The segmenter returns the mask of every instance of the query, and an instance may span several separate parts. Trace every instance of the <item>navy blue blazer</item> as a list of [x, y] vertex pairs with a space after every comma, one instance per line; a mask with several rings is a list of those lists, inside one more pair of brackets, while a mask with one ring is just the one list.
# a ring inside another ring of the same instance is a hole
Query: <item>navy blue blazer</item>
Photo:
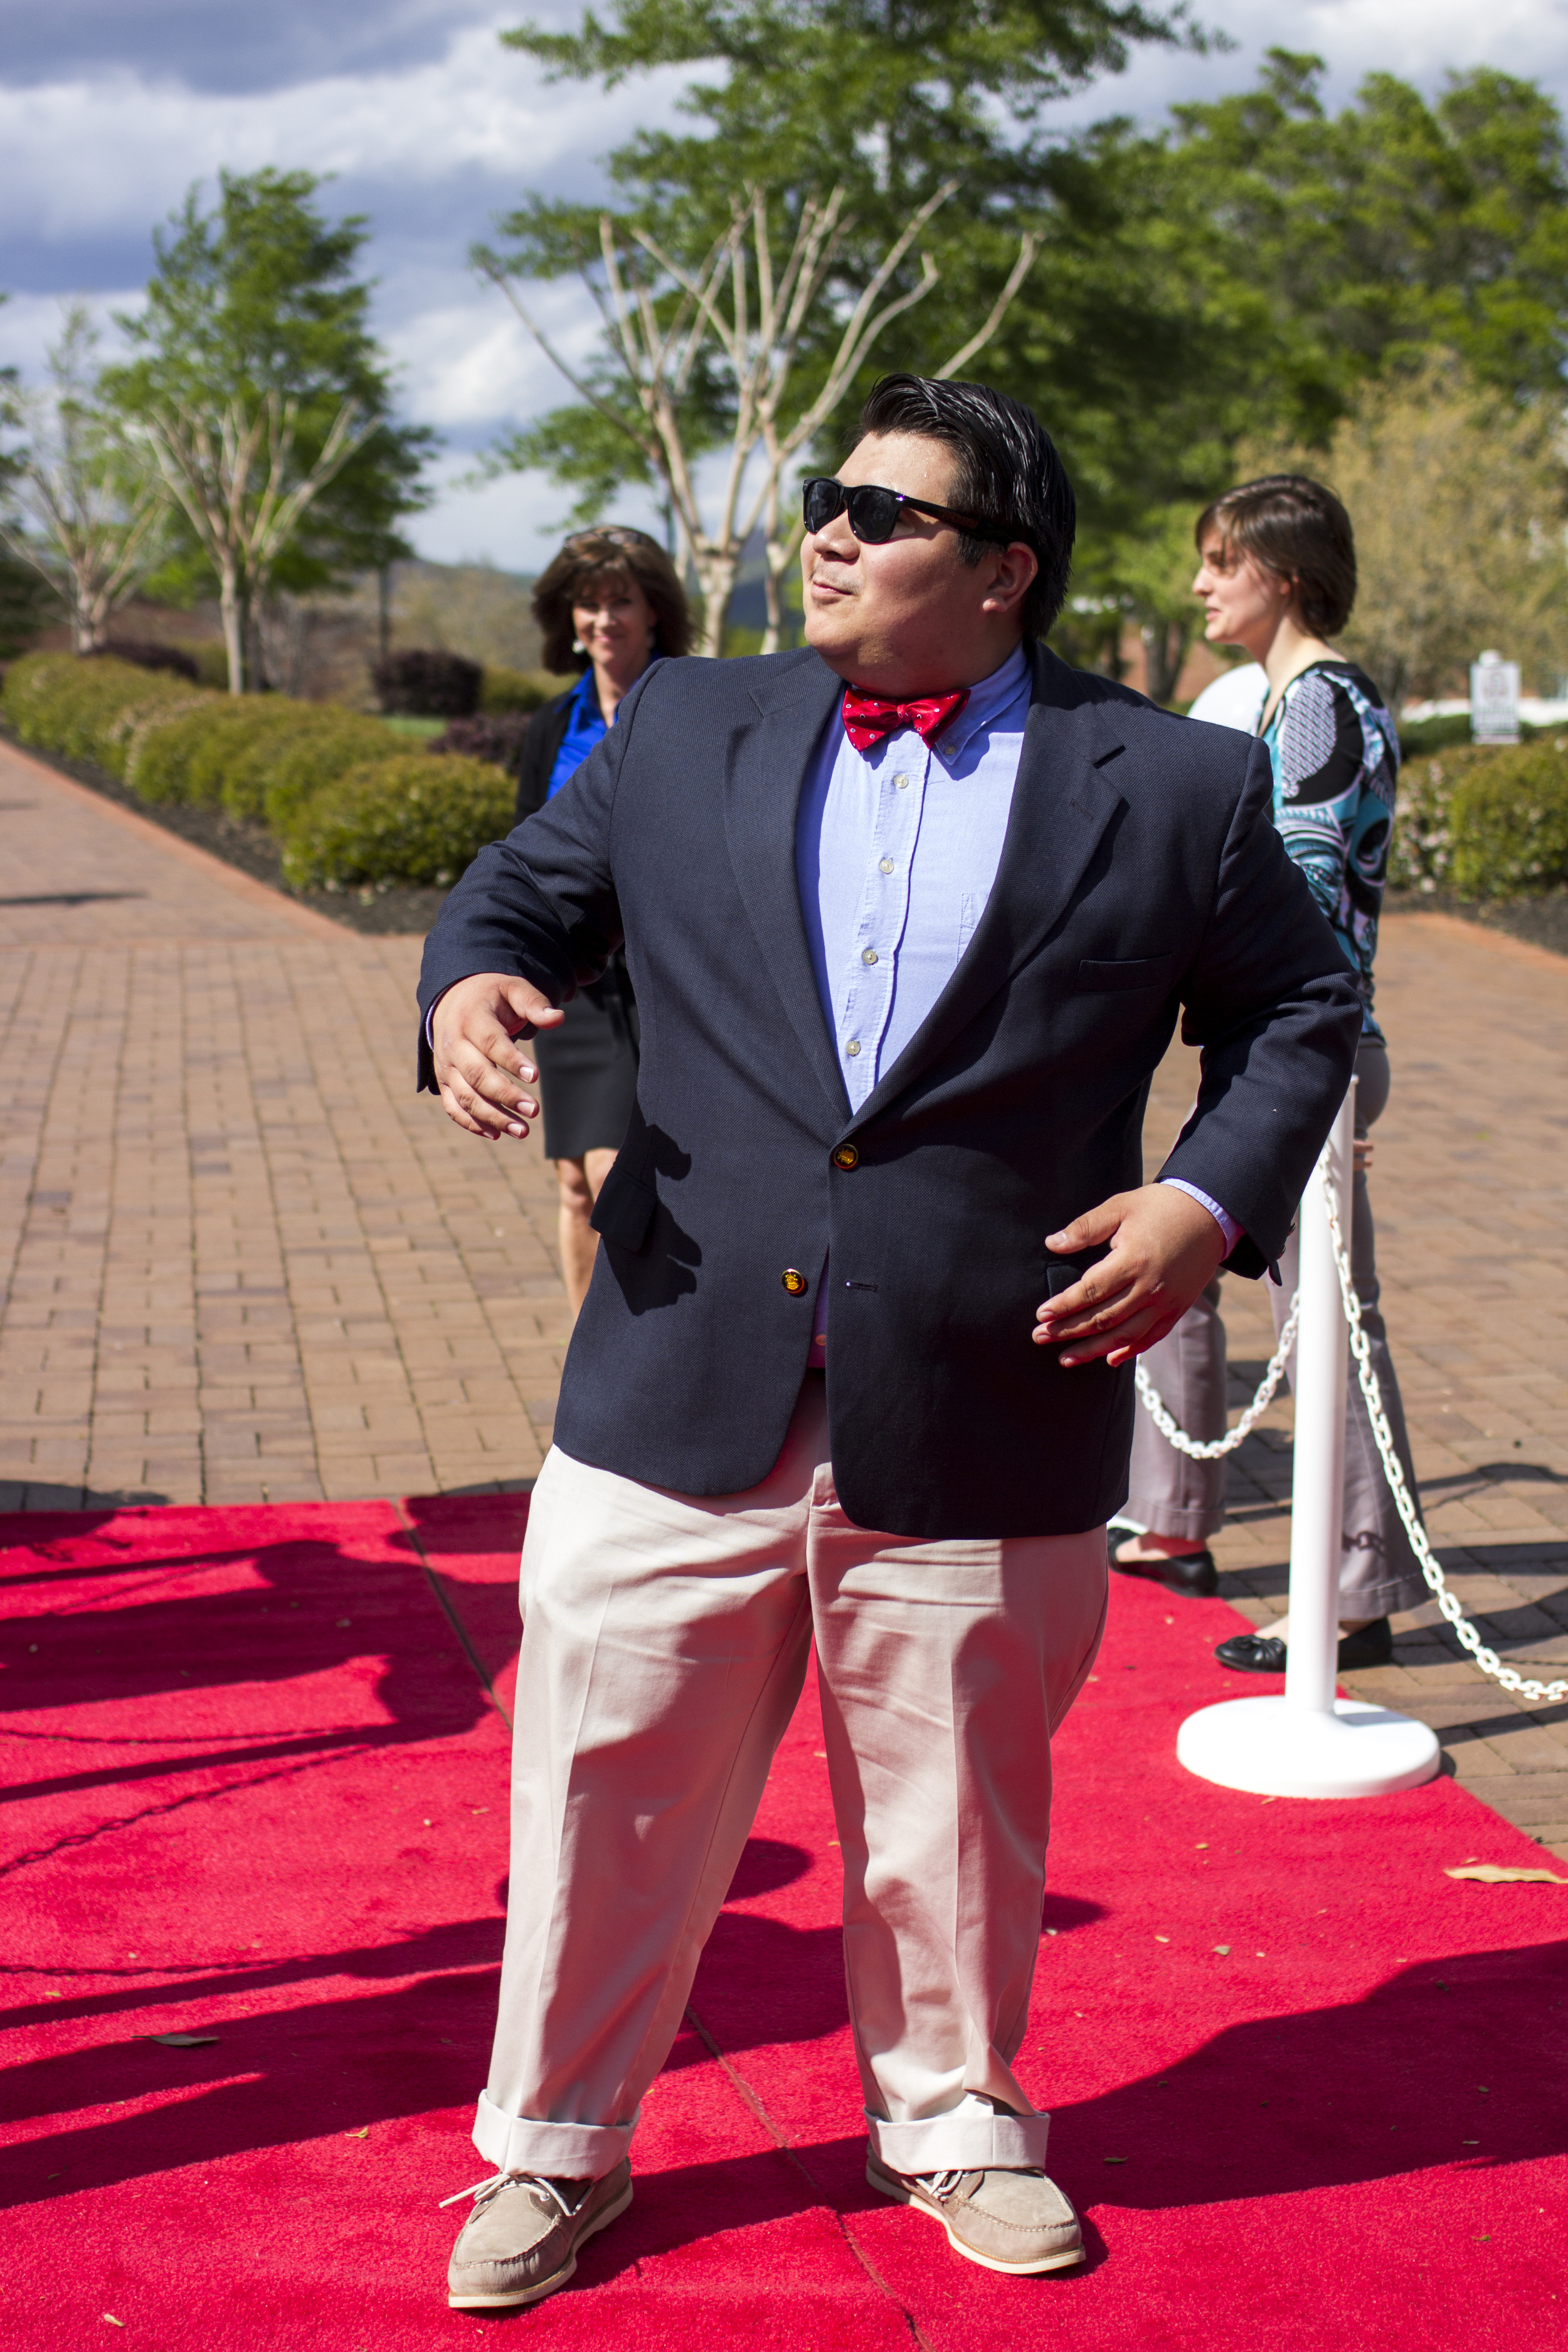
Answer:
[[[1246, 1230], [1231, 1265], [1255, 1276], [1276, 1255], [1351, 1075], [1361, 1018], [1354, 979], [1272, 824], [1268, 755], [1238, 733], [1184, 720], [1041, 648], [1004, 851], [990, 901], [957, 968], [921, 1029], [853, 1116], [817, 993], [797, 891], [794, 830], [812, 749], [836, 714], [842, 682], [814, 653], [655, 665], [624, 701], [617, 723], [561, 793], [471, 864], [426, 943], [419, 1005], [477, 971], [518, 973], [563, 1003], [624, 943], [642, 1017], [642, 1057], [633, 1123], [594, 1213], [604, 1243], [564, 1367], [554, 1439], [572, 1457], [650, 1484], [710, 1496], [755, 1485], [775, 1461], [805, 1374], [817, 1278], [830, 1250], [827, 1396], [836, 1486], [856, 1523], [911, 1537], [1005, 1537], [1075, 1531], [1100, 1523], [1124, 1501], [1134, 1400], [1131, 1368], [1063, 1367], [1030, 1337], [1048, 1280], [1044, 1234], [1142, 1178], [1142, 1129], [1149, 1083], [1182, 1010], [1185, 1039], [1204, 1049], [1201, 1096], [1164, 1167], [1220, 1201]], [[434, 1085], [421, 1025], [419, 1084]]]

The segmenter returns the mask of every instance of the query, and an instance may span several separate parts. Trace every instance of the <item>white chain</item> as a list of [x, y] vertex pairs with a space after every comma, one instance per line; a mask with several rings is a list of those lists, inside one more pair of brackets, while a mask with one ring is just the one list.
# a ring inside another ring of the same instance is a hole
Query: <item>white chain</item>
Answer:
[[1162, 1435], [1175, 1450], [1194, 1460], [1216, 1460], [1237, 1450], [1274, 1400], [1296, 1338], [1300, 1297], [1299, 1289], [1292, 1297], [1289, 1317], [1281, 1331], [1276, 1352], [1269, 1361], [1263, 1381], [1235, 1428], [1219, 1441], [1195, 1441], [1178, 1426], [1149, 1379], [1141, 1358], [1135, 1365], [1135, 1384], [1140, 1402], [1148, 1410]]
[[1371, 1362], [1371, 1344], [1362, 1328], [1361, 1308], [1342, 1237], [1336, 1191], [1325, 1155], [1322, 1169], [1324, 1200], [1353, 1360], [1389, 1488], [1425, 1579], [1461, 1644], [1483, 1672], [1507, 1690], [1535, 1705], [1559, 1703], [1568, 1698], [1568, 1679], [1546, 1685], [1522, 1677], [1486, 1645], [1447, 1586], [1442, 1567], [1434, 1555], [1407, 1487], [1383, 1403], [1379, 1382]]
[[[1371, 1344], [1362, 1328], [1362, 1311], [1342, 1236], [1336, 1190], [1326, 1154], [1321, 1168], [1324, 1200], [1352, 1352], [1387, 1484], [1424, 1578], [1461, 1644], [1483, 1672], [1507, 1690], [1535, 1705], [1560, 1703], [1568, 1698], [1568, 1679], [1546, 1685], [1522, 1676], [1488, 1647], [1448, 1588], [1443, 1570], [1432, 1550], [1405, 1479], [1371, 1360]], [[1139, 1360], [1134, 1370], [1137, 1394], [1168, 1444], [1190, 1459], [1213, 1461], [1237, 1450], [1274, 1399], [1296, 1336], [1300, 1307], [1299, 1289], [1260, 1387], [1236, 1426], [1220, 1441], [1196, 1442], [1177, 1425]]]

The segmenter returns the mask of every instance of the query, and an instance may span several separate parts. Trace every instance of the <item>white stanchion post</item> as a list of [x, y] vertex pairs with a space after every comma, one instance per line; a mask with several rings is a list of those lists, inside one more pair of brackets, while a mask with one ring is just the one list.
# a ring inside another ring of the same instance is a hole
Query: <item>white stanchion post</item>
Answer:
[[[1238, 1699], [1206, 1707], [1184, 1720], [1178, 1734], [1177, 1758], [1193, 1774], [1220, 1785], [1265, 1795], [1311, 1798], [1369, 1796], [1418, 1786], [1435, 1775], [1440, 1760], [1438, 1742], [1426, 1726], [1394, 1712], [1335, 1697], [1350, 1339], [1321, 1183], [1316, 1172], [1304, 1195], [1300, 1220], [1300, 1317], [1294, 1377], [1296, 1414], [1286, 1687], [1284, 1695]], [[1342, 1233], [1351, 1233], [1354, 1081], [1324, 1148], [1338, 1198]]]
[[[1292, 1381], [1295, 1402], [1286, 1705], [1293, 1714], [1325, 1715], [1333, 1707], [1336, 1676], [1349, 1344], [1332, 1242], [1317, 1175], [1303, 1197], [1299, 1222], [1299, 1283], [1301, 1304]], [[1338, 1198], [1342, 1233], [1351, 1233], [1355, 1082], [1353, 1078], [1322, 1153]]]

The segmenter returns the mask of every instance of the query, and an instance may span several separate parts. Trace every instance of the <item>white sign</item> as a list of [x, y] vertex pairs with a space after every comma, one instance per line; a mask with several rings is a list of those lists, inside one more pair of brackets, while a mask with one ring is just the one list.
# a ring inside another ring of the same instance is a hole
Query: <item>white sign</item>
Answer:
[[1470, 703], [1473, 740], [1514, 744], [1520, 740], [1519, 716], [1521, 673], [1519, 665], [1505, 661], [1497, 651], [1484, 651], [1470, 669]]

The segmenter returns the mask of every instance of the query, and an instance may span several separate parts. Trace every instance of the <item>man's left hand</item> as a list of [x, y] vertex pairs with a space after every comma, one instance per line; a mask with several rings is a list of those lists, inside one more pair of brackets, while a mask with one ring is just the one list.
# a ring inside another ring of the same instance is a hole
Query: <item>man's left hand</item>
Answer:
[[1045, 1239], [1049, 1250], [1066, 1254], [1110, 1242], [1110, 1253], [1069, 1288], [1040, 1305], [1032, 1339], [1038, 1345], [1064, 1343], [1059, 1360], [1066, 1368], [1104, 1358], [1112, 1367], [1124, 1364], [1167, 1336], [1210, 1281], [1226, 1255], [1226, 1236], [1209, 1212], [1177, 1186], [1156, 1183], [1114, 1196]]

